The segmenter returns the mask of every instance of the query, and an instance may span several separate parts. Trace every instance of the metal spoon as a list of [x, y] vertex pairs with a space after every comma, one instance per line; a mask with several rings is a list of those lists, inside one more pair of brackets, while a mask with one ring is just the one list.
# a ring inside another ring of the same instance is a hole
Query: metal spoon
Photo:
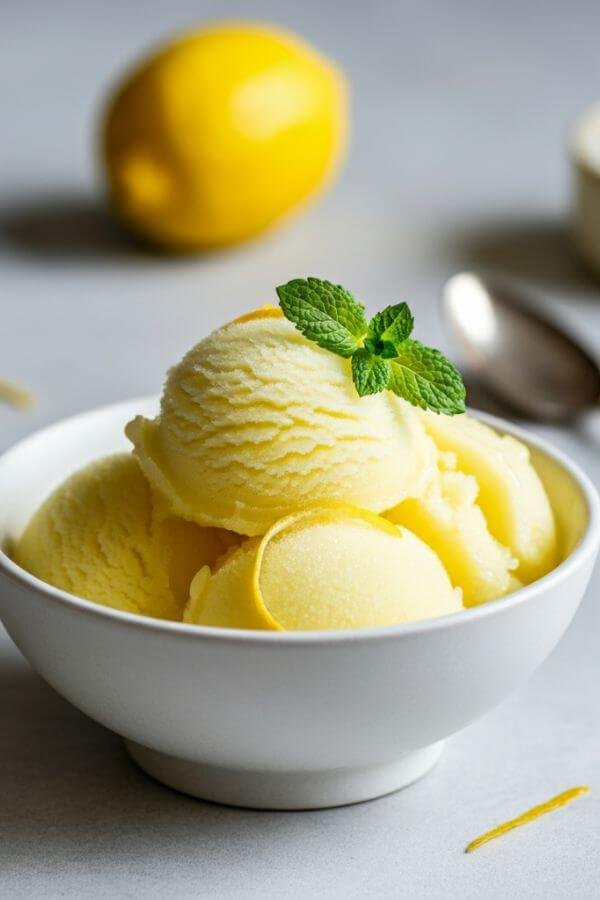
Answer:
[[450, 332], [456, 343], [464, 369], [497, 397], [528, 417], [544, 421], [562, 421], [592, 408], [600, 408], [600, 369], [596, 361], [571, 337], [558, 326], [535, 312], [518, 290], [499, 280], [465, 272], [451, 277], [443, 288], [443, 308]]

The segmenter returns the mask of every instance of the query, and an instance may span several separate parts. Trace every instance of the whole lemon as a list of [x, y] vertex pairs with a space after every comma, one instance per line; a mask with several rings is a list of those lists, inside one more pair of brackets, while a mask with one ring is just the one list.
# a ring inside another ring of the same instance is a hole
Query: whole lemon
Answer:
[[103, 155], [112, 203], [125, 223], [145, 238], [173, 250], [194, 250], [224, 245], [245, 239], [267, 228], [317, 192], [335, 174], [344, 151], [347, 129], [347, 91], [344, 77], [334, 65], [297, 37], [278, 29], [257, 24], [228, 22], [213, 25], [176, 39], [148, 57], [123, 83], [111, 100], [103, 126]]

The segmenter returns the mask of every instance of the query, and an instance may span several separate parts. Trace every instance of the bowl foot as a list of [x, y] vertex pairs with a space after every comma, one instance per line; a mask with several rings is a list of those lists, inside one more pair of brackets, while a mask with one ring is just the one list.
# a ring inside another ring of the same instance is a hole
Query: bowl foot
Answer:
[[370, 800], [393, 792], [410, 784], [423, 776], [435, 765], [443, 750], [443, 741], [406, 754], [392, 762], [376, 766], [318, 771], [296, 771], [290, 772], [229, 769], [181, 759], [153, 750], [129, 740], [125, 740], [126, 749], [132, 759], [150, 776], [174, 789], [201, 799], [233, 806], [275, 810], [312, 809], [340, 806]]

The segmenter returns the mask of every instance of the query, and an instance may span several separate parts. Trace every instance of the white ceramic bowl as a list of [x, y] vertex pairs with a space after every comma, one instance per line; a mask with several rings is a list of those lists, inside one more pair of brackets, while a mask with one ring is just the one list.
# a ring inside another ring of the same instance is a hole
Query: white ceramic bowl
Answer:
[[[104, 608], [46, 585], [17, 567], [6, 554], [0, 554], [0, 612], [7, 630], [33, 667], [62, 695], [94, 719], [123, 736], [129, 753], [143, 769], [164, 783], [199, 797], [231, 804], [267, 808], [314, 808], [361, 801], [396, 790], [424, 774], [439, 757], [444, 739], [498, 703], [547, 657], [570, 623], [587, 585], [599, 544], [599, 501], [594, 489], [581, 470], [561, 454], [505, 422], [485, 417], [491, 424], [529, 443], [535, 463], [551, 494], [563, 540], [570, 549], [569, 557], [548, 576], [502, 600], [443, 618], [395, 627], [335, 632], [273, 633], [214, 629], [149, 619]], [[145, 399], [115, 405], [66, 420], [25, 439], [0, 458], [0, 541], [4, 547], [17, 537], [40, 501], [73, 470], [104, 454], [128, 448], [122, 425], [136, 413], [153, 414], [157, 401]]]

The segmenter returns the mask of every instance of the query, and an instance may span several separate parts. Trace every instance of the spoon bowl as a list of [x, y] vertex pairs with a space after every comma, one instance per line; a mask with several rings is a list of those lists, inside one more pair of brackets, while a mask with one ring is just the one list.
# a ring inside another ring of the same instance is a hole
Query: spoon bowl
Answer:
[[443, 306], [445, 318], [465, 369], [493, 394], [524, 415], [543, 421], [562, 421], [598, 405], [600, 398], [600, 369], [597, 363], [579, 343], [558, 326], [535, 311], [519, 291], [501, 280], [465, 272], [452, 276], [443, 288]]

